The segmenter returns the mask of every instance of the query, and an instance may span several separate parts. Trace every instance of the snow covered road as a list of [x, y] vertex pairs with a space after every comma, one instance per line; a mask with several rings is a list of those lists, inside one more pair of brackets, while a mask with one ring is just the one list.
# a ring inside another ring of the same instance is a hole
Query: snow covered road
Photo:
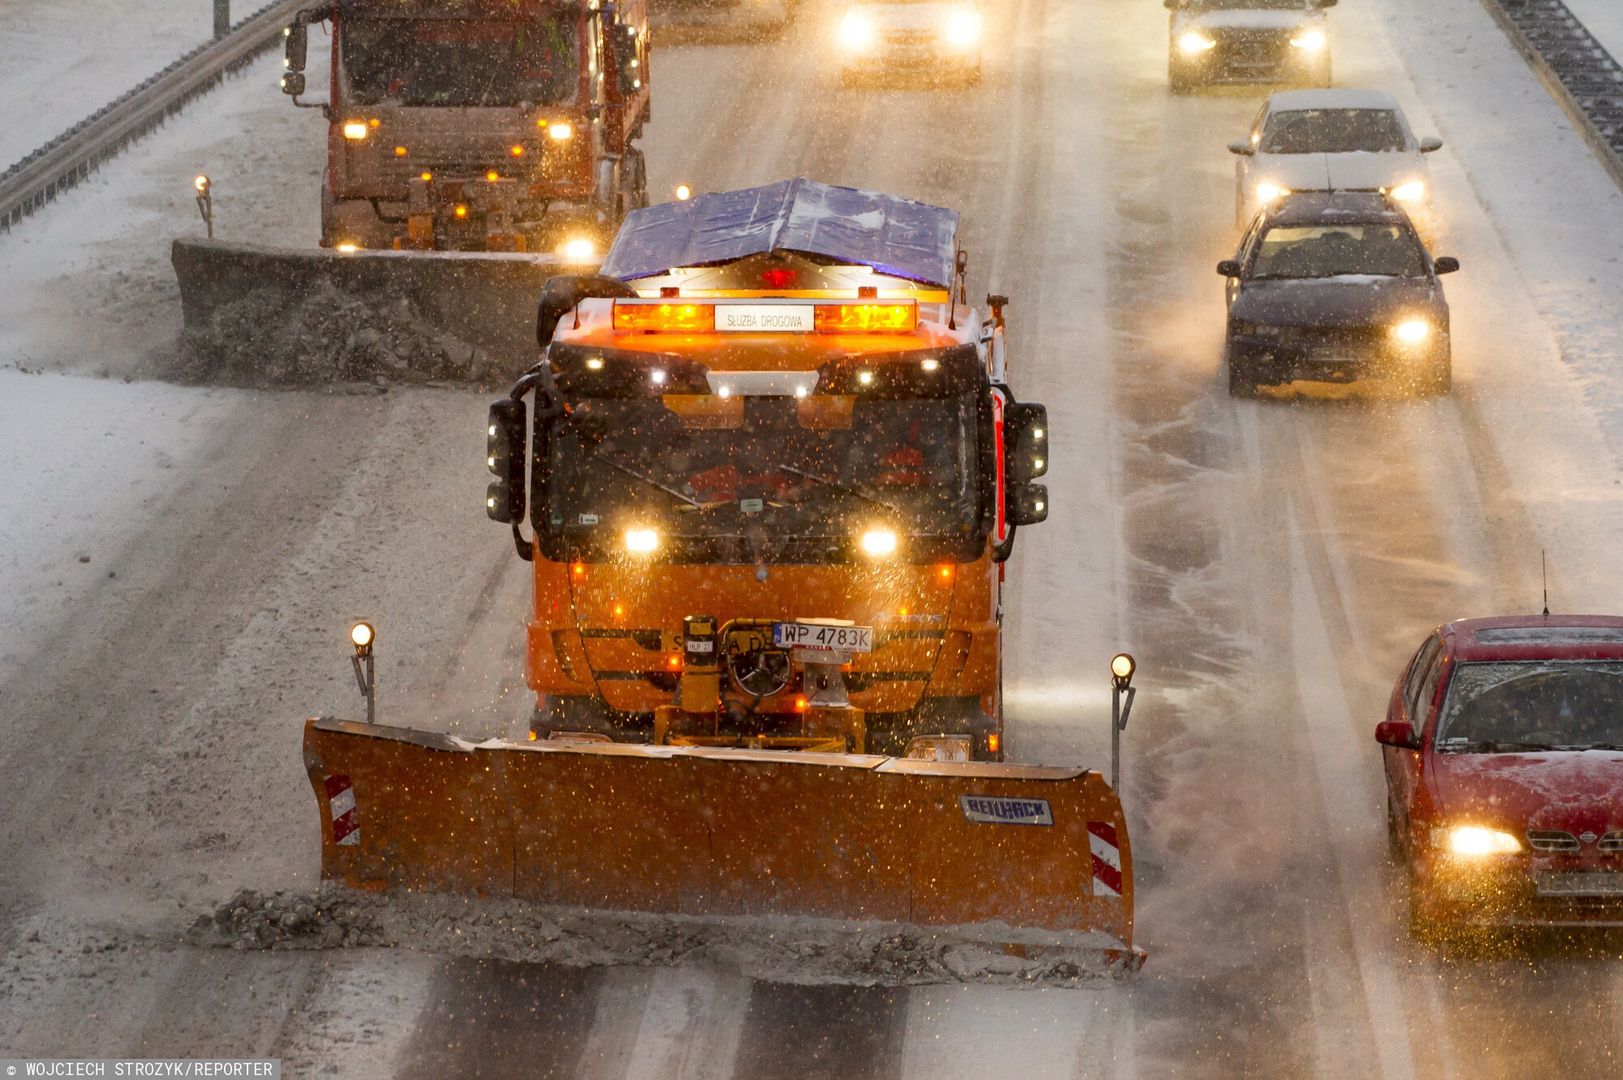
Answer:
[[[1615, 1075], [1623, 1049], [1623, 958], [1550, 946], [1486, 958], [1432, 958], [1408, 942], [1402, 884], [1385, 857], [1383, 793], [1372, 733], [1396, 674], [1426, 630], [1445, 618], [1537, 605], [1539, 550], [1548, 550], [1555, 606], [1621, 611], [1623, 388], [1613, 369], [1623, 317], [1623, 197], [1475, 0], [1370, 0], [1333, 11], [1338, 83], [1387, 89], [1448, 146], [1431, 160], [1448, 254], [1459, 389], [1445, 401], [1229, 400], [1220, 382], [1221, 288], [1212, 266], [1233, 251], [1232, 158], [1222, 150], [1255, 112], [1256, 91], [1167, 96], [1164, 10], [1121, 0], [1013, 0], [992, 20], [987, 81], [978, 91], [845, 90], [818, 63], [821, 4], [781, 43], [665, 49], [649, 153], [652, 192], [735, 187], [795, 174], [892, 190], [963, 210], [974, 293], [1010, 293], [1014, 380], [1050, 408], [1055, 516], [1023, 537], [1010, 577], [1010, 749], [1021, 760], [1104, 762], [1108, 751], [1104, 665], [1118, 646], [1139, 656], [1143, 689], [1127, 739], [1125, 791], [1139, 869], [1139, 938], [1152, 957], [1139, 980], [1081, 990], [797, 988], [696, 969], [577, 969], [438, 958], [404, 949], [265, 954], [175, 946], [177, 931], [239, 889], [307, 888], [316, 869], [315, 813], [298, 758], [298, 719], [355, 706], [340, 634], [349, 615], [377, 617], [389, 719], [466, 731], [512, 730], [524, 714], [517, 641], [527, 586], [506, 539], [478, 515], [481, 396], [473, 393], [263, 394], [0, 372], [3, 469], [0, 569], [7, 621], [0, 647], [0, 753], [10, 810], [0, 821], [0, 1046], [31, 1054], [261, 1054], [285, 1057], [295, 1075], [646, 1077], [1444, 1076]], [[234, 175], [253, 228], [314, 227], [315, 186], [279, 174], [318, 162], [317, 127], [253, 77], [234, 82], [15, 234], [0, 250], [9, 282], [0, 363], [82, 372], [91, 346], [113, 372], [135, 364], [103, 326], [18, 321], [63, 282], [95, 304], [116, 287], [146, 299], [132, 350], [161, 344], [175, 319], [152, 244], [191, 222], [159, 201], [210, 152]], [[42, 415], [63, 414], [62, 467], [40, 449]], [[275, 131], [273, 155], [246, 133]]]

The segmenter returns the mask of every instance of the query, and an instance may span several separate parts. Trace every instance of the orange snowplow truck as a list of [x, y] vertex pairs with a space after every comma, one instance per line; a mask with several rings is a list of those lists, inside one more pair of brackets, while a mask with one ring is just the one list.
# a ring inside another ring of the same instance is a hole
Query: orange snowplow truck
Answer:
[[646, 0], [341, 0], [300, 12], [287, 31], [283, 90], [302, 106], [310, 23], [331, 23], [331, 80], [328, 101], [317, 104], [328, 120], [328, 160], [322, 191], [322, 246], [343, 250], [378, 249], [556, 252], [592, 263], [627, 211], [647, 204], [643, 153], [634, 146], [651, 114]]
[[549, 282], [538, 315], [543, 358], [490, 413], [488, 514], [513, 526], [520, 556], [534, 562], [535, 609], [528, 630], [528, 684], [539, 694], [531, 738], [579, 736], [670, 744], [912, 754], [954, 760], [1001, 761], [1000, 564], [1011, 552], [1015, 529], [1046, 518], [1046, 424], [1043, 406], [1016, 402], [1004, 382], [1003, 298], [984, 317], [963, 303], [965, 260], [956, 243], [956, 213], [903, 199], [798, 180], [641, 210], [629, 218], [598, 275]]

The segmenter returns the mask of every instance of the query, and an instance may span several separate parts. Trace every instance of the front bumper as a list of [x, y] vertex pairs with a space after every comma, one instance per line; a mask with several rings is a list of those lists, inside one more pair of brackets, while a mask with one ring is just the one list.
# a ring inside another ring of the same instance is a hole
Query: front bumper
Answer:
[[981, 51], [979, 45], [966, 48], [954, 46], [937, 33], [887, 36], [869, 48], [861, 51], [847, 49], [842, 54], [842, 70], [848, 73], [880, 74], [892, 72], [918, 74], [940, 71], [972, 72], [981, 69]]
[[1623, 857], [1519, 855], [1479, 861], [1437, 856], [1414, 880], [1435, 916], [1461, 926], [1623, 927]]
[[1407, 349], [1392, 344], [1387, 326], [1372, 328], [1338, 329], [1292, 329], [1278, 335], [1234, 334], [1229, 337], [1229, 363], [1258, 384], [1280, 384], [1299, 380], [1338, 383], [1348, 383], [1369, 378], [1416, 380], [1428, 377], [1448, 361], [1450, 345], [1446, 331], [1421, 348]]

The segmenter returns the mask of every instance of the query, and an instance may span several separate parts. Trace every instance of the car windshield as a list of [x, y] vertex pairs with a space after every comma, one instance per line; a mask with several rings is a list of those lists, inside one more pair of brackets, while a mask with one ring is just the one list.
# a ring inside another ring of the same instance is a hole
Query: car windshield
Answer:
[[576, 401], [552, 431], [550, 517], [577, 544], [611, 545], [628, 527], [656, 527], [667, 537], [707, 540], [847, 538], [878, 522], [904, 535], [961, 538], [975, 532], [979, 515], [976, 395], [936, 398], [870, 399], [816, 392], [808, 397], [669, 394], [654, 398], [588, 398]]
[[1539, 750], [1623, 749], [1623, 663], [1530, 661], [1461, 663], [1455, 672], [1446, 696], [1436, 738], [1438, 750], [1457, 752], [1505, 752]]
[[1305, 226], [1273, 226], [1264, 233], [1256, 250], [1250, 277], [1258, 279], [1280, 278], [1295, 279], [1361, 275], [1404, 277], [1420, 277], [1426, 274], [1426, 261], [1419, 243], [1402, 225], [1390, 223], [1341, 223]]
[[1406, 148], [1404, 130], [1396, 114], [1388, 109], [1338, 108], [1292, 110], [1273, 113], [1266, 122], [1259, 147], [1260, 152], [1274, 154], [1338, 153], [1362, 152], [1379, 153], [1403, 152]]
[[410, 106], [498, 106], [555, 104], [574, 98], [579, 76], [576, 43], [577, 17], [574, 13], [558, 12], [525, 20], [373, 18], [344, 16], [341, 30], [342, 66], [351, 101], [359, 105], [389, 103]]

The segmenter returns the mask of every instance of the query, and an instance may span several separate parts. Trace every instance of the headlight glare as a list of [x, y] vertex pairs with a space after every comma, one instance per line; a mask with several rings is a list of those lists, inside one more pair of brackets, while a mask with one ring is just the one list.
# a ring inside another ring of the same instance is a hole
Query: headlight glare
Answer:
[[1520, 840], [1514, 835], [1505, 831], [1475, 826], [1454, 826], [1447, 831], [1446, 841], [1448, 849], [1452, 854], [1468, 857], [1480, 857], [1518, 853], [1523, 849]]
[[1404, 320], [1396, 324], [1391, 331], [1394, 338], [1404, 345], [1420, 345], [1428, 339], [1432, 331], [1431, 324], [1424, 319], [1418, 318]]
[[1258, 182], [1255, 188], [1255, 194], [1259, 204], [1268, 205], [1291, 193], [1289, 189], [1281, 185], [1267, 181]]
[[865, 13], [857, 10], [849, 10], [841, 21], [840, 35], [842, 43], [850, 50], [858, 52], [868, 51], [877, 39], [877, 26], [872, 17]]
[[1317, 53], [1323, 50], [1327, 44], [1326, 34], [1321, 29], [1313, 28], [1304, 31], [1291, 39], [1290, 43], [1294, 47], [1310, 54]]
[[342, 133], [345, 139], [351, 141], [363, 141], [369, 136], [369, 127], [366, 121], [346, 121], [342, 128]]
[[660, 545], [660, 535], [657, 529], [650, 528], [628, 528], [624, 534], [624, 544], [627, 551], [634, 554], [650, 554], [657, 550]]
[[888, 557], [896, 552], [899, 539], [893, 530], [886, 528], [872, 528], [863, 533], [860, 539], [860, 546], [865, 555], [876, 558]]
[[1216, 47], [1216, 40], [1197, 30], [1191, 30], [1184, 33], [1178, 40], [1178, 47], [1185, 55], [1192, 56], [1204, 53]]
[[1425, 196], [1426, 190], [1425, 182], [1418, 180], [1413, 180], [1398, 185], [1390, 190], [1390, 196], [1395, 200], [1402, 202], [1413, 202], [1421, 200]]
[[979, 39], [981, 31], [981, 19], [979, 13], [972, 9], [958, 9], [949, 14], [945, 27], [945, 37], [950, 46], [961, 49], [974, 45]]

